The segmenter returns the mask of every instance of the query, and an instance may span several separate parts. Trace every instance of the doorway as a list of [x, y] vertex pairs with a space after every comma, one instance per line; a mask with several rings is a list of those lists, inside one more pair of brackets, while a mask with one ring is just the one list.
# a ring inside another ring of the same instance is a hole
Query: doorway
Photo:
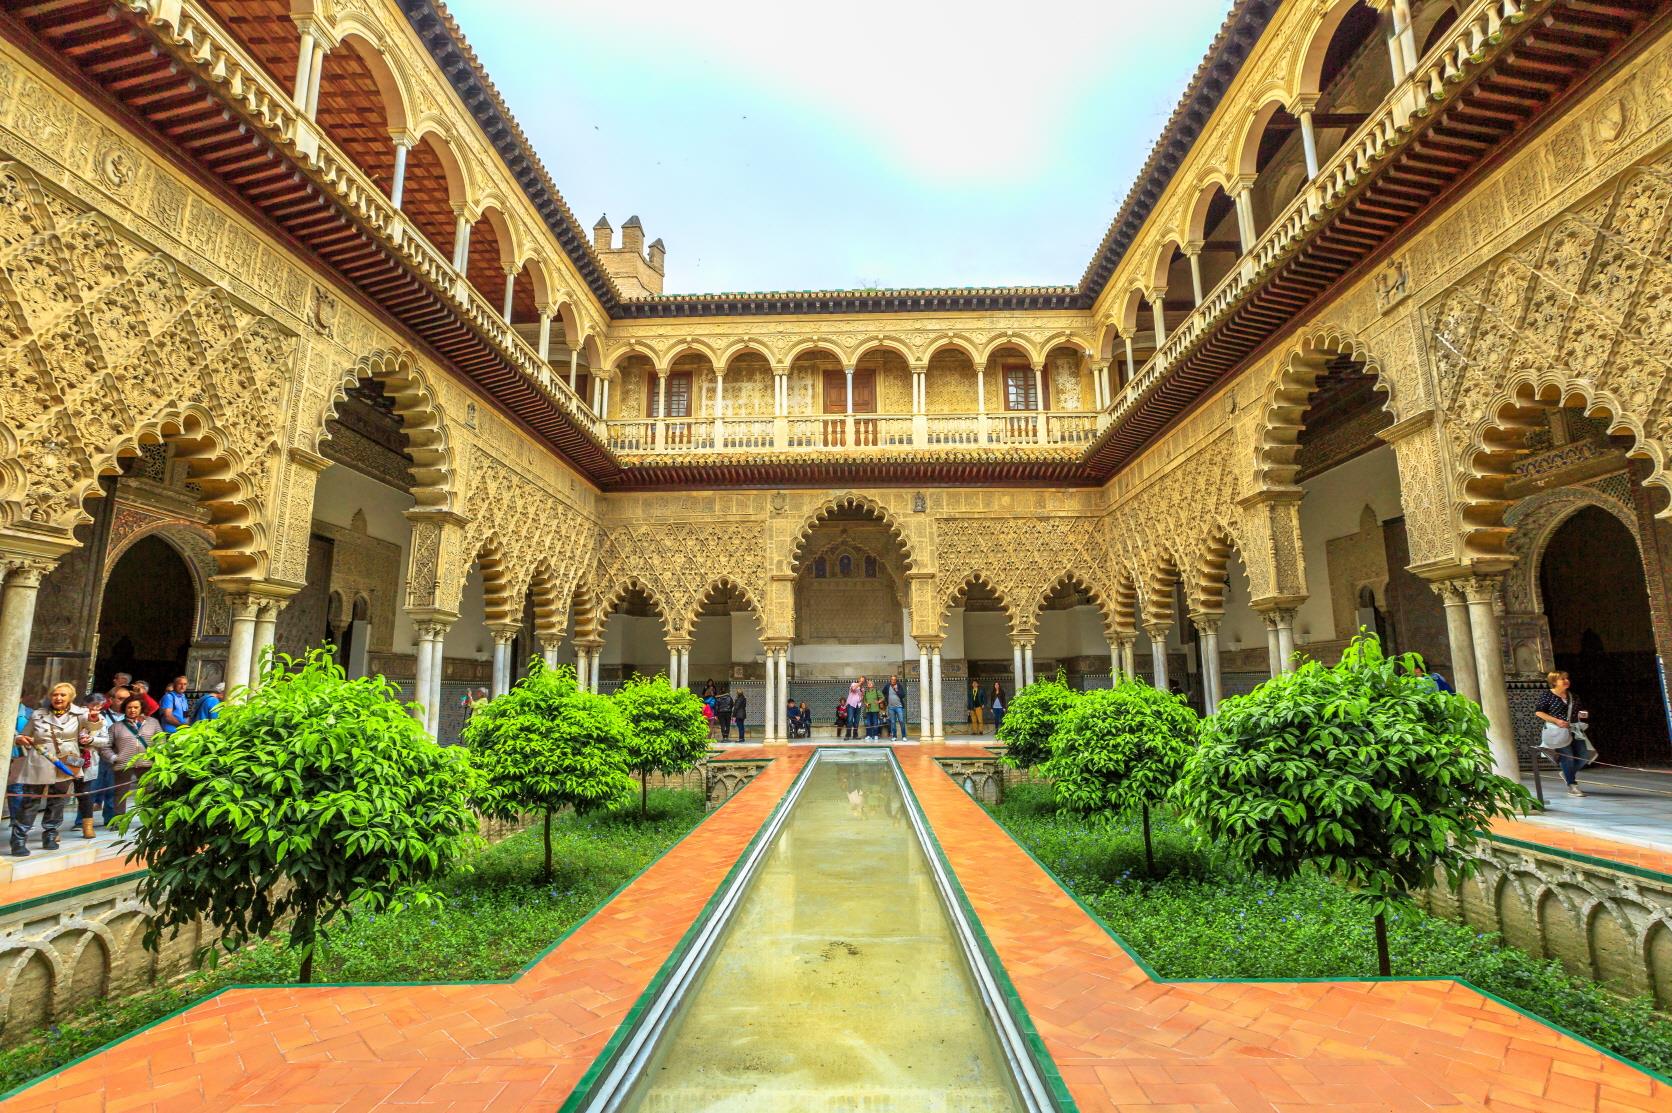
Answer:
[[1622, 763], [1667, 760], [1669, 748], [1666, 717], [1644, 573], [1636, 539], [1621, 520], [1603, 508], [1588, 506], [1571, 515], [1551, 536], [1539, 565], [1539, 590], [1548, 625], [1555, 667], [1571, 674], [1574, 693], [1591, 713], [1593, 739], [1610, 760]]
[[179, 551], [155, 533], [136, 542], [119, 557], [107, 581], [101, 603], [94, 685], [105, 683], [113, 672], [126, 672], [149, 683], [153, 692], [159, 692], [175, 677], [185, 673], [198, 607], [197, 588], [192, 573]]

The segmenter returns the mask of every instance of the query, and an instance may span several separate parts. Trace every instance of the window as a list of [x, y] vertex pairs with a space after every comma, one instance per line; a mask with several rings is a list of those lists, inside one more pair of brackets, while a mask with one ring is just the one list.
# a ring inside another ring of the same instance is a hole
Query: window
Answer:
[[853, 572], [853, 557], [849, 554], [842, 554], [838, 561], [838, 574], [842, 577], [847, 578], [852, 576]]
[[669, 373], [666, 377], [666, 395], [667, 411], [665, 415], [658, 413], [660, 390], [658, 376], [653, 372], [647, 372], [646, 416], [652, 418], [663, 416], [674, 418], [687, 418], [691, 416], [692, 379], [690, 371]]
[[864, 574], [866, 578], [876, 578], [877, 572], [877, 565], [876, 558], [872, 556], [866, 556], [864, 560]]
[[[1003, 372], [1005, 391], [1005, 409], [1013, 411], [1032, 411], [1041, 409], [1038, 387], [1039, 379], [1046, 378], [1042, 373], [1037, 380], [1033, 369], [1025, 365], [1004, 367]], [[1049, 391], [1047, 382], [1045, 404], [1049, 405]]]
[[819, 579], [828, 578], [828, 565], [825, 557], [818, 557], [814, 563], [814, 578]]

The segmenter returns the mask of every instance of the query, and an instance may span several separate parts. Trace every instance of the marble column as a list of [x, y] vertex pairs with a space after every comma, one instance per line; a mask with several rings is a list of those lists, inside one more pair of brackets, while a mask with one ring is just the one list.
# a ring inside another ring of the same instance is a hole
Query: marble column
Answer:
[[429, 718], [428, 728], [432, 736], [439, 737], [442, 708], [442, 689], [445, 676], [445, 639], [452, 622], [436, 622], [432, 639], [432, 662], [426, 706]]
[[589, 654], [587, 649], [576, 646], [576, 658], [575, 675], [577, 687], [581, 690], [589, 690], [590, 673], [589, 668]]
[[1123, 640], [1121, 649], [1122, 655], [1122, 673], [1128, 679], [1137, 680], [1135, 661], [1135, 636]]
[[601, 661], [601, 645], [594, 650], [589, 659], [590, 675], [589, 690], [595, 694], [600, 693]]
[[1480, 702], [1480, 687], [1476, 671], [1471, 625], [1467, 603], [1461, 582], [1452, 580], [1435, 583], [1430, 586], [1443, 602], [1452, 674], [1448, 679], [1456, 692], [1476, 702]]
[[762, 739], [763, 743], [770, 744], [778, 741], [776, 730], [778, 715], [775, 707], [778, 697], [776, 689], [777, 673], [775, 662], [776, 650], [773, 646], [766, 646], [764, 654], [764, 702]]
[[540, 637], [539, 642], [541, 648], [543, 663], [548, 670], [557, 667], [557, 654], [562, 640], [552, 635], [551, 637]]
[[667, 677], [669, 685], [675, 688], [679, 687], [679, 649], [670, 641], [668, 647], [668, 660]]
[[251, 649], [249, 687], [254, 690], [259, 688], [264, 671], [272, 665], [271, 653], [276, 643], [276, 625], [278, 615], [285, 605], [285, 600], [265, 599], [261, 603], [254, 625], [254, 639]]
[[1152, 673], [1154, 687], [1160, 691], [1169, 691], [1166, 638], [1172, 623], [1148, 623], [1144, 628], [1150, 640], [1152, 653]]
[[941, 647], [936, 645], [931, 647], [931, 694], [933, 714], [932, 719], [932, 740], [938, 742], [944, 740], [944, 720]]
[[780, 697], [778, 709], [780, 737], [787, 740], [789, 735], [787, 701], [789, 697], [788, 688], [788, 663], [789, 645], [780, 647], [777, 660], [778, 674], [778, 686]]
[[919, 698], [919, 733], [921, 738], [926, 738], [931, 734], [932, 718], [930, 653], [926, 646], [918, 644], [919, 666], [918, 681], [920, 689]]
[[1012, 643], [1013, 651], [1013, 683], [1012, 694], [1020, 691], [1026, 685], [1022, 642], [1014, 639]]
[[390, 193], [391, 204], [397, 210], [401, 209], [404, 199], [404, 180], [406, 175], [408, 155], [413, 141], [404, 136], [394, 141], [395, 160]]
[[490, 628], [490, 633], [494, 643], [493, 655], [491, 696], [496, 698], [508, 692], [511, 686], [514, 669], [513, 655], [515, 638], [520, 630], [520, 626], [510, 625], [496, 625]]
[[1218, 614], [1192, 615], [1192, 621], [1199, 633], [1204, 691], [1204, 709], [1207, 714], [1214, 714], [1221, 698], [1221, 672], [1217, 633], [1222, 616]]
[[1499, 579], [1495, 576], [1471, 576], [1460, 581], [1467, 602], [1476, 672], [1480, 693], [1480, 704], [1488, 719], [1488, 737], [1492, 747], [1494, 771], [1503, 776], [1518, 780], [1519, 763], [1505, 682], [1499, 620], [1495, 605], [1499, 589]]
[[1030, 641], [1023, 644], [1023, 664], [1026, 685], [1032, 685], [1035, 681], [1034, 656], [1034, 644]]
[[1283, 671], [1277, 629], [1277, 618], [1275, 612], [1265, 611], [1260, 614], [1266, 629], [1266, 633], [1268, 653], [1268, 670], [1271, 676], [1275, 677]]
[[40, 583], [57, 562], [45, 559], [23, 558], [0, 564], [0, 573], [4, 578], [4, 586], [0, 593], [0, 707], [4, 708], [9, 721], [20, 704]]
[[690, 665], [691, 647], [687, 645], [680, 648], [679, 655], [679, 668], [678, 687], [689, 690], [690, 684], [689, 669]]
[[255, 625], [260, 601], [246, 594], [228, 594], [231, 616], [231, 620], [227, 654], [226, 677], [227, 692], [229, 696], [238, 689], [249, 685], [251, 678], [251, 660], [255, 637]]
[[1282, 672], [1293, 672], [1296, 668], [1293, 623], [1296, 612], [1294, 608], [1280, 608], [1276, 611], [1277, 621], [1276, 631]]
[[433, 735], [435, 728], [433, 724], [438, 721], [437, 709], [433, 707], [434, 693], [438, 686], [435, 675], [438, 670], [440, 651], [440, 637], [444, 634], [446, 627], [436, 622], [422, 621], [414, 625], [414, 634], [416, 641], [415, 658], [414, 700], [420, 707], [419, 720], [426, 730]]

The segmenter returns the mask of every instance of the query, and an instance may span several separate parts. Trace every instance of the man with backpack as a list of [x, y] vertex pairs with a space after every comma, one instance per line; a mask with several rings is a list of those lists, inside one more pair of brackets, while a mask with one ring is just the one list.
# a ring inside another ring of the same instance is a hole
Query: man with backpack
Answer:
[[729, 733], [732, 720], [733, 704], [733, 698], [728, 691], [722, 691], [714, 699], [714, 712], [720, 726], [720, 740], [724, 742], [729, 741]]

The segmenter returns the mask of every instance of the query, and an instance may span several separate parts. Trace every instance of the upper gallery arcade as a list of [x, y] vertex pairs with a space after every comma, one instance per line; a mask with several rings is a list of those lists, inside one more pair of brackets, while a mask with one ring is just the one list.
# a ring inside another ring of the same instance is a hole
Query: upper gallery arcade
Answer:
[[[127, 664], [240, 684], [264, 648], [334, 643], [349, 668], [398, 678], [447, 737], [462, 688], [507, 685], [534, 654], [573, 663], [602, 687], [635, 670], [754, 686], [772, 738], [785, 696], [815, 696], [853, 670], [905, 671], [925, 735], [953, 731], [971, 677], [1018, 683], [1057, 667], [1088, 684], [1120, 668], [1180, 686], [1206, 709], [1304, 651], [1327, 659], [1362, 624], [1440, 665], [1485, 706], [1507, 765], [1519, 682], [1570, 655], [1672, 652], [1665, 607], [1669, 333], [1672, 61], [1665, 6], [1644, 0], [1237, 1], [1078, 281], [1063, 286], [672, 295], [659, 292], [672, 254], [635, 219], [583, 229], [445, 9], [433, 0], [19, 0], [0, 15], [0, 332], [6, 380], [0, 395], [0, 701]], [[1629, 558], [1638, 610], [1585, 638], [1552, 601], [1577, 550], [1600, 537]], [[134, 592], [167, 600], [173, 629], [140, 628]]]

